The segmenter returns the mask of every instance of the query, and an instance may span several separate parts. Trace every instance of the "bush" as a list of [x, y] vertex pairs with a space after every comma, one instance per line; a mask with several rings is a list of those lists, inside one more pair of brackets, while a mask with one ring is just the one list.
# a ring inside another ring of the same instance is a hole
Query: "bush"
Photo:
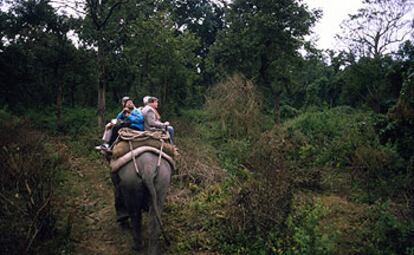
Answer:
[[215, 148], [208, 144], [205, 140], [203, 132], [198, 129], [198, 126], [190, 123], [186, 120], [176, 120], [174, 123], [175, 129], [184, 135], [177, 135], [175, 143], [180, 149], [180, 153], [181, 155], [177, 162], [177, 172], [175, 176], [182, 183], [189, 183], [202, 186], [207, 186], [214, 183], [217, 183], [224, 179], [225, 173], [220, 166], [220, 163], [217, 157]]
[[288, 119], [296, 117], [301, 113], [300, 110], [297, 109], [289, 105], [285, 104], [286, 105], [282, 105], [280, 110], [281, 118], [284, 119]]
[[271, 248], [268, 243], [270, 234], [278, 234], [283, 230], [285, 222], [290, 212], [292, 197], [292, 186], [287, 172], [283, 171], [279, 171], [275, 170], [264, 174], [255, 174], [239, 185], [234, 189], [233, 200], [225, 209], [226, 214], [223, 226], [227, 226], [220, 232], [220, 248], [223, 253], [228, 254], [269, 254]]
[[361, 112], [348, 107], [339, 107], [321, 111], [314, 111], [306, 112], [291, 120], [286, 123], [286, 127], [290, 130], [298, 130], [303, 133], [308, 140], [308, 146], [299, 152], [304, 156], [313, 158], [316, 166], [333, 166], [341, 168], [351, 165], [352, 157], [357, 147], [364, 145], [369, 145], [375, 147], [380, 146], [380, 140], [375, 126], [378, 120], [382, 118], [380, 115], [369, 112]]
[[414, 222], [412, 219], [398, 220], [391, 211], [389, 202], [382, 203], [380, 201], [370, 208], [367, 214], [366, 228], [360, 234], [365, 243], [361, 252], [364, 254], [383, 255], [396, 255], [402, 254], [411, 255], [414, 250]]
[[206, 103], [206, 111], [208, 112], [211, 121], [218, 123], [219, 128], [216, 132], [221, 132], [221, 135], [225, 138], [241, 139], [255, 137], [259, 134], [263, 127], [264, 120], [261, 111], [261, 100], [254, 84], [249, 80], [240, 75], [234, 75], [223, 82], [216, 85], [208, 92]]
[[288, 239], [285, 245], [286, 249], [282, 254], [293, 255], [311, 255], [333, 254], [335, 246], [336, 235], [328, 235], [327, 231], [332, 232], [331, 230], [327, 230], [328, 226], [322, 224], [330, 211], [319, 202], [317, 200], [315, 204], [309, 203], [296, 209], [297, 210], [288, 217], [288, 233], [289, 231]]
[[304, 141], [302, 137], [298, 134], [290, 133], [285, 129], [279, 126], [275, 126], [272, 130], [264, 133], [253, 145], [250, 153], [245, 163], [252, 172], [243, 174], [244, 178], [238, 186], [234, 189], [233, 200], [226, 209], [226, 217], [225, 228], [222, 233], [221, 248], [224, 253], [259, 254], [267, 254], [272, 251], [269, 243], [273, 236], [277, 236], [282, 233], [287, 218], [291, 211], [291, 205], [296, 186], [298, 180], [294, 180], [293, 176], [297, 176], [294, 170], [296, 168], [295, 161], [298, 157], [296, 153], [299, 147], [303, 145]]
[[379, 197], [385, 197], [391, 195], [397, 195], [401, 188], [398, 178], [403, 172], [404, 166], [404, 162], [395, 151], [394, 149], [386, 146], [381, 146], [375, 147], [364, 145], [362, 145], [357, 147], [352, 158], [352, 163], [351, 165], [354, 182], [364, 189], [367, 194], [368, 201], [374, 201]]
[[9, 254], [20, 254], [35, 253], [42, 246], [42, 242], [48, 239], [57, 238], [56, 233], [54, 210], [52, 206], [54, 177], [56, 171], [66, 160], [55, 149], [50, 147], [50, 141], [42, 134], [29, 128], [29, 123], [20, 120], [0, 110], [0, 170], [0, 199], [1, 203], [0, 214], [0, 246], [3, 252]]
[[[87, 132], [91, 129], [96, 129], [99, 127], [97, 125], [96, 110], [92, 108], [76, 107], [78, 108], [63, 108], [62, 113], [61, 131], [66, 134], [74, 136]], [[31, 121], [33, 123], [33, 127], [43, 130], [47, 130], [51, 132], [58, 132], [57, 122], [55, 113], [55, 109], [52, 107], [50, 107], [41, 112], [35, 111], [28, 111], [27, 116]]]

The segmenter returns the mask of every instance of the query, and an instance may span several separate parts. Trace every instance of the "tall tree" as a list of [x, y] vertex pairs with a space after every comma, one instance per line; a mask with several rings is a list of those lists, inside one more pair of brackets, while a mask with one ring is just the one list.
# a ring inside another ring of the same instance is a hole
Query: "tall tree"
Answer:
[[194, 34], [188, 32], [176, 33], [170, 15], [165, 14], [169, 12], [154, 12], [148, 19], [138, 20], [132, 24], [130, 30], [131, 34], [125, 49], [125, 55], [128, 60], [129, 66], [134, 74], [135, 78], [134, 85], [135, 95], [152, 94], [158, 95], [163, 103], [162, 105], [168, 104], [170, 109], [173, 110], [174, 106], [184, 106], [189, 105], [194, 94], [193, 85], [198, 78], [196, 70], [197, 57], [195, 52], [199, 45], [199, 41]]
[[97, 80], [98, 102], [97, 106], [98, 124], [102, 128], [105, 123], [106, 99], [106, 94], [108, 79], [108, 58], [110, 51], [110, 45], [114, 35], [113, 31], [109, 31], [108, 26], [111, 18], [116, 10], [117, 10], [124, 4], [128, 2], [128, 0], [83, 0], [85, 1], [77, 0], [68, 1], [60, 0], [53, 0], [54, 4], [59, 8], [69, 8], [74, 10], [81, 14], [86, 15], [85, 19], [91, 26], [90, 34], [93, 42], [93, 46], [95, 46], [97, 51], [97, 57], [98, 75]]
[[196, 53], [199, 57], [196, 64], [199, 70], [201, 77], [201, 83], [207, 85], [212, 83], [211, 73], [209, 73], [207, 69], [206, 58], [208, 54], [210, 46], [215, 42], [216, 38], [217, 32], [223, 29], [224, 25], [224, 17], [226, 2], [223, 0], [170, 0], [172, 8], [173, 18], [177, 32], [189, 32], [193, 33], [200, 38], [200, 46], [196, 49]]
[[342, 34], [336, 36], [341, 41], [355, 54], [362, 57], [378, 57], [391, 50], [392, 45], [400, 43], [413, 31], [414, 25], [414, 17], [412, 16], [413, 0], [363, 0], [364, 7], [358, 10], [356, 14], [349, 15], [349, 18], [341, 24]]
[[320, 11], [309, 11], [306, 5], [294, 0], [282, 0], [278, 1], [268, 0], [236, 0], [229, 5], [230, 9], [226, 15], [228, 27], [218, 34], [218, 38], [211, 50], [211, 58], [219, 70], [223, 70], [227, 73], [240, 72], [250, 79], [254, 79], [260, 85], [272, 96], [275, 123], [280, 123], [280, 104], [282, 91], [292, 83], [293, 73], [293, 66], [296, 58], [299, 57], [298, 50], [304, 43], [304, 36], [310, 34], [310, 28], [319, 17]]

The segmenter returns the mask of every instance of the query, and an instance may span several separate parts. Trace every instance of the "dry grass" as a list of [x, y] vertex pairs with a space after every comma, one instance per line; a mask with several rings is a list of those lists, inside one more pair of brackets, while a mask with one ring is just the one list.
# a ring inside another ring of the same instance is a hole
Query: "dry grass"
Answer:
[[226, 137], [237, 139], [249, 137], [256, 137], [263, 127], [263, 115], [261, 111], [262, 107], [261, 102], [261, 98], [254, 84], [238, 73], [224, 81], [216, 85], [209, 91], [206, 103], [206, 109], [210, 116], [212, 121], [218, 122]]
[[53, 171], [66, 160], [60, 155], [58, 150], [52, 153], [52, 149], [48, 147], [48, 138], [38, 132], [27, 128], [29, 124], [10, 117], [0, 125], [0, 170], [0, 210], [0, 216], [2, 220], [0, 226], [0, 246], [5, 253], [12, 254], [18, 254], [33, 253], [37, 248], [42, 240], [53, 237], [55, 232], [55, 216], [51, 203], [53, 195]]
[[177, 171], [175, 174], [175, 178], [182, 184], [188, 185], [188, 183], [205, 186], [222, 181], [225, 177], [225, 173], [221, 167], [216, 155], [215, 149], [202, 140], [201, 136], [192, 124], [187, 121], [178, 121], [174, 123], [176, 130], [180, 130], [181, 136], [177, 137], [176, 141], [177, 147], [178, 145], [180, 155], [177, 160]]

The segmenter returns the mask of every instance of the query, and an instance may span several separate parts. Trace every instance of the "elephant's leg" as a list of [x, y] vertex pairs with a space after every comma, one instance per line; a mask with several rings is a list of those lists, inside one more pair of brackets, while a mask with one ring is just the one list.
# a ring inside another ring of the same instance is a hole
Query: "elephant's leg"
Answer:
[[132, 233], [133, 237], [133, 242], [132, 249], [137, 250], [141, 250], [143, 246], [142, 231], [142, 215], [140, 210], [136, 215], [131, 216]]
[[143, 204], [144, 198], [144, 185], [142, 181], [138, 176], [133, 167], [127, 167], [118, 172], [121, 180], [120, 184], [121, 192], [128, 210], [129, 215], [131, 220], [133, 239], [133, 244], [132, 248], [136, 250], [141, 249], [143, 245], [142, 240], [142, 214], [141, 212]]
[[121, 193], [120, 186], [119, 188], [120, 179], [118, 175], [118, 173], [111, 173], [111, 179], [113, 183], [115, 188], [114, 193], [115, 202], [116, 218], [117, 222], [121, 223], [128, 219], [129, 215], [125, 204], [124, 199]]

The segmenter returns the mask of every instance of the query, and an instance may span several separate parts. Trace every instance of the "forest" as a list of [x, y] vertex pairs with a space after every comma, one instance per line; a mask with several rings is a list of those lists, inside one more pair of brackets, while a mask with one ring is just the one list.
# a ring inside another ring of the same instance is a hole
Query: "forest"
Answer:
[[[311, 8], [301, 0], [0, 0], [0, 254], [132, 254], [130, 229], [118, 225], [115, 220], [114, 189], [107, 160], [93, 148], [101, 142], [104, 126], [121, 111], [120, 101], [123, 96], [133, 97], [135, 105], [141, 106], [143, 97], [149, 95], [159, 98], [161, 116], [174, 126], [179, 154], [162, 215], [165, 231], [172, 244], [161, 241], [161, 254], [241, 254], [312, 255], [333, 254], [414, 255], [414, 0], [362, 0], [363, 6], [341, 23], [341, 33], [337, 34], [338, 49], [318, 49], [313, 29], [323, 16], [322, 10]], [[144, 229], [148, 224], [148, 216], [144, 215]]]

